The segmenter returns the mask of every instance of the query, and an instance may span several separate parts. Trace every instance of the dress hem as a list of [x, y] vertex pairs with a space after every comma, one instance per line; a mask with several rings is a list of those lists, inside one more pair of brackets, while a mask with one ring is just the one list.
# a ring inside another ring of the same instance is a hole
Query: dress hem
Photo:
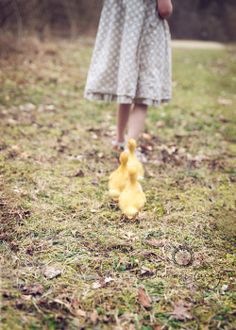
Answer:
[[113, 102], [115, 102], [119, 104], [132, 104], [134, 103], [138, 104], [142, 104], [150, 106], [157, 107], [161, 105], [161, 103], [166, 103], [170, 101], [171, 100], [171, 96], [167, 96], [163, 97], [160, 99], [155, 99], [143, 97], [134, 97], [126, 95], [121, 95], [104, 93], [94, 92], [85, 92], [84, 94], [84, 98], [91, 101], [103, 101], [108, 103]]

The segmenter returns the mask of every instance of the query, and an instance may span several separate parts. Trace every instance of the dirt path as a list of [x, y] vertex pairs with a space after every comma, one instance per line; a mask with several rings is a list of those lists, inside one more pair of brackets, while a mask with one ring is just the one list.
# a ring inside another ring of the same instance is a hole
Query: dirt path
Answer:
[[173, 48], [188, 49], [208, 49], [206, 50], [214, 49], [218, 50], [220, 49], [224, 49], [225, 47], [225, 45], [221, 43], [216, 42], [204, 41], [185, 40], [173, 40], [172, 43]]

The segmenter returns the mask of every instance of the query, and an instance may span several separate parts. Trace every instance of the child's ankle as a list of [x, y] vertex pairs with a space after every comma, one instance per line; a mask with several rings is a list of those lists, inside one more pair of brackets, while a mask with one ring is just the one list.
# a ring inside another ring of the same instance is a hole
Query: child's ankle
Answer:
[[124, 150], [125, 145], [125, 141], [121, 142], [119, 142], [116, 140], [114, 141], [112, 141], [112, 143], [113, 149], [119, 151], [120, 149], [120, 151]]

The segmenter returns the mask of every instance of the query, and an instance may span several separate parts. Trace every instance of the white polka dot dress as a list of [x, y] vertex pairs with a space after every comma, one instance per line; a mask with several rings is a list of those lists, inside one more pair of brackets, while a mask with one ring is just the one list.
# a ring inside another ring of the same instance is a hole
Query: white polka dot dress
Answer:
[[105, 0], [104, 3], [94, 49], [84, 94], [85, 98], [91, 100], [116, 101], [118, 103], [130, 104], [135, 103], [158, 106], [161, 102], [171, 100], [171, 59], [170, 34], [167, 21], [160, 18], [156, 8], [156, 0]]

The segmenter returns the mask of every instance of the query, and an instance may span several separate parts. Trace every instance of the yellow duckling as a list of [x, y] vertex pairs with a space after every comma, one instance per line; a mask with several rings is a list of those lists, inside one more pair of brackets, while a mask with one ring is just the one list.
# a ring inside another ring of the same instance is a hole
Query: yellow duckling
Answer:
[[129, 219], [134, 219], [138, 214], [143, 207], [146, 201], [146, 198], [144, 193], [140, 184], [137, 180], [137, 170], [135, 167], [131, 167], [130, 169], [129, 167], [129, 179], [128, 183], [125, 188], [121, 193], [119, 199], [119, 206], [124, 215]]
[[135, 150], [137, 146], [136, 141], [133, 139], [129, 139], [127, 146], [128, 146], [129, 152], [128, 167], [134, 167], [137, 169], [138, 179], [143, 179], [144, 177], [144, 169], [142, 164], [138, 159], [135, 153]]
[[128, 153], [123, 151], [120, 155], [120, 165], [117, 170], [111, 173], [110, 177], [109, 178], [109, 185], [108, 183], [109, 190], [109, 194], [112, 199], [116, 201], [118, 201], [121, 192], [122, 192], [126, 185], [128, 181], [129, 177], [127, 165], [128, 161]]

